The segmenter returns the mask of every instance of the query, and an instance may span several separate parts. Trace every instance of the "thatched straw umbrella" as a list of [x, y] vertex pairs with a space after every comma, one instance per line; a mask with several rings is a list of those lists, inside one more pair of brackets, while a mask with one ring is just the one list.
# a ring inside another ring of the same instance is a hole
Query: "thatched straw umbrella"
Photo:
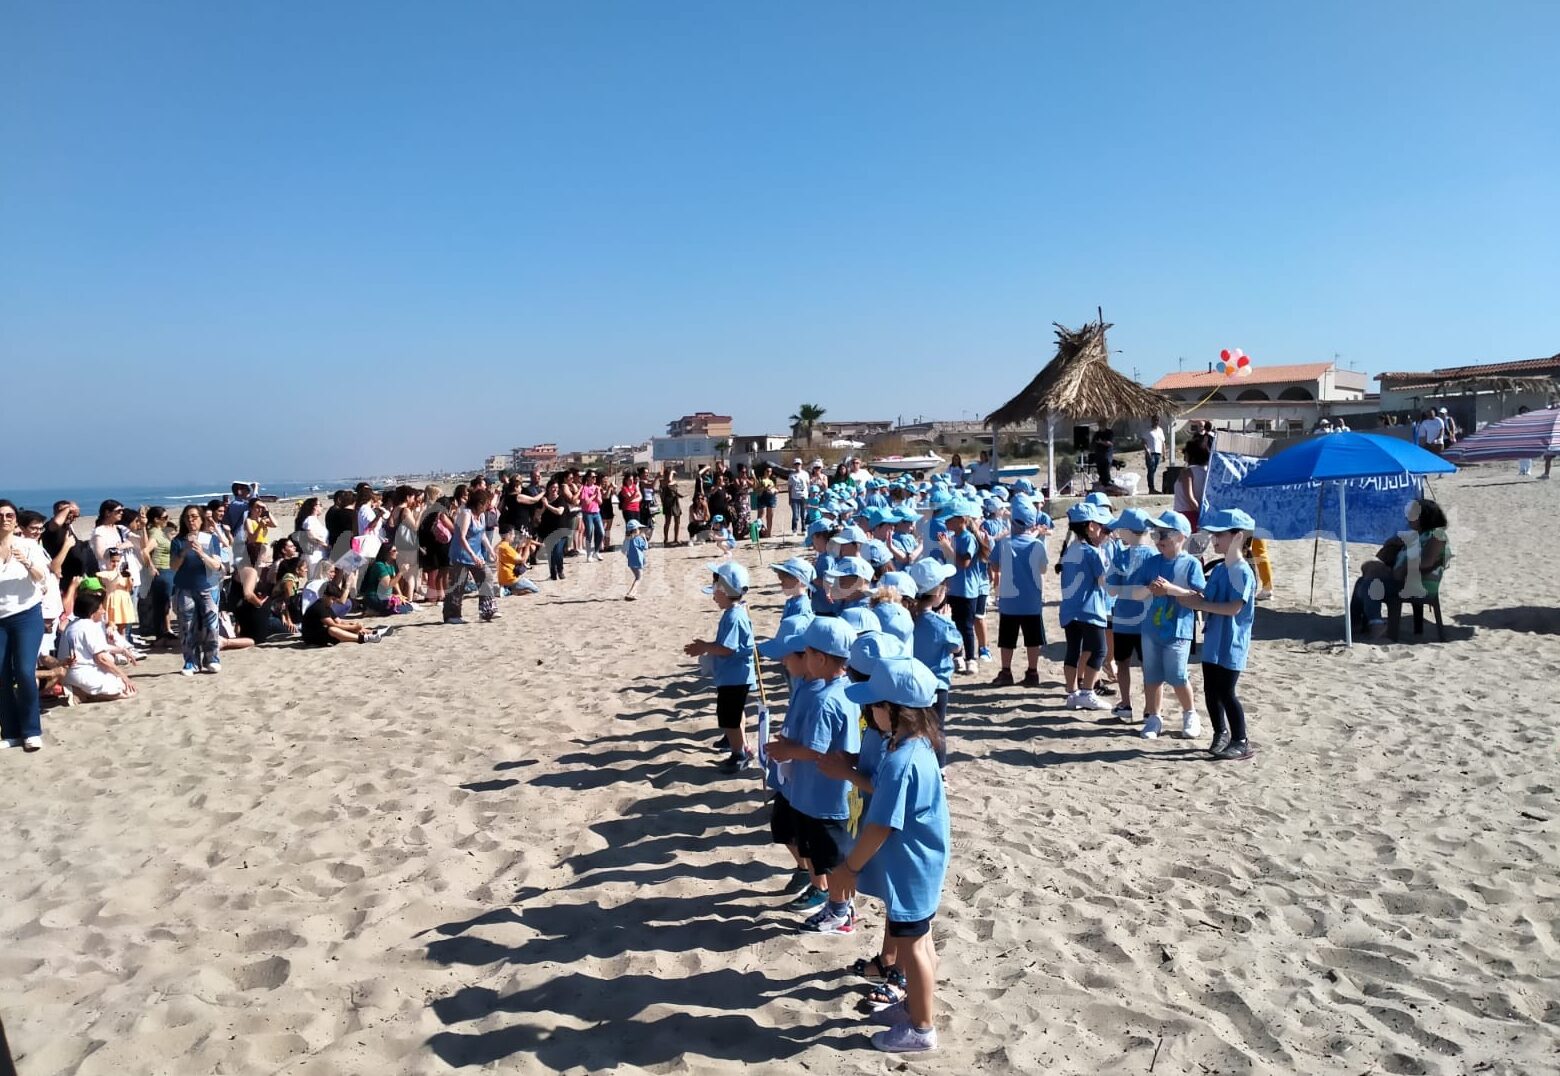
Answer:
[[1054, 433], [1057, 416], [1074, 417], [1110, 424], [1127, 419], [1174, 414], [1178, 406], [1175, 400], [1146, 389], [1110, 367], [1105, 332], [1112, 326], [1101, 319], [1074, 331], [1056, 323], [1057, 355], [1016, 396], [987, 416], [984, 424], [994, 431], [1045, 417], [1049, 463], [1048, 488], [1055, 492]]

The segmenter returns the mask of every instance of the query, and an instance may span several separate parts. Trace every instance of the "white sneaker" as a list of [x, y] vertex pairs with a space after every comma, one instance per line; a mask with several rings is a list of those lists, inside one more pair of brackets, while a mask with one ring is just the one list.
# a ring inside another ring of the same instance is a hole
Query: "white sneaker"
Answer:
[[923, 1030], [917, 1029], [908, 1023], [904, 1023], [872, 1036], [873, 1045], [881, 1051], [893, 1053], [917, 1053], [934, 1051], [938, 1046], [936, 1028]]
[[4, 749], [19, 748], [23, 747], [23, 740], [19, 739], [11, 739], [7, 738], [0, 742], [0, 749]]
[[212, 675], [220, 674], [221, 670], [221, 665], [220, 661], [212, 661], [201, 668], [201, 672]]
[[1183, 724], [1180, 736], [1186, 739], [1198, 739], [1201, 735], [1200, 717], [1195, 710], [1183, 711]]
[[1109, 704], [1104, 700], [1100, 698], [1091, 690], [1085, 690], [1077, 693], [1074, 709], [1092, 711], [1104, 711], [1110, 708]]
[[1077, 709], [1077, 700], [1079, 696], [1079, 692], [1074, 691], [1066, 696], [1064, 703], [1064, 708], [1070, 710]]
[[1256, 592], [1255, 597], [1255, 601], [1264, 601], [1272, 599], [1272, 591], [1269, 589], [1262, 589]]
[[31, 752], [35, 752], [42, 749], [44, 745], [41, 736], [26, 737], [23, 743], [24, 751]]
[[1157, 739], [1162, 731], [1162, 720], [1158, 714], [1146, 714], [1140, 734], [1141, 738], [1152, 740]]
[[1112, 717], [1116, 720], [1125, 723], [1129, 723], [1133, 720], [1134, 712], [1130, 704], [1125, 702], [1120, 702], [1111, 711]]

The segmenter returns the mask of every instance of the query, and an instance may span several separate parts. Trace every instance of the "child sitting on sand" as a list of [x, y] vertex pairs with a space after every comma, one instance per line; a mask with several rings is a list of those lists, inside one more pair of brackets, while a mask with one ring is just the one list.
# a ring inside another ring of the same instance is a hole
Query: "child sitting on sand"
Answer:
[[498, 583], [505, 596], [539, 593], [540, 587], [526, 577], [528, 567], [535, 552], [540, 548], [540, 544], [528, 535], [523, 535], [512, 528], [505, 530], [496, 551]]
[[749, 588], [749, 575], [740, 564], [728, 561], [711, 565], [713, 584], [705, 589], [722, 612], [713, 640], [693, 640], [683, 650], [689, 657], [711, 657], [711, 671], [716, 690], [716, 713], [718, 726], [725, 734], [731, 754], [722, 764], [723, 772], [735, 774], [752, 764], [753, 756], [745, 736], [744, 713], [749, 691], [756, 686], [754, 659], [754, 633], [745, 603], [745, 596]]
[[626, 536], [623, 547], [626, 563], [633, 578], [625, 597], [626, 602], [636, 600], [636, 590], [645, 567], [649, 544], [642, 532], [642, 524], [637, 520], [631, 519], [626, 522]]
[[111, 701], [134, 697], [138, 692], [128, 673], [121, 671], [116, 659], [123, 656], [131, 665], [135, 660], [128, 648], [111, 644], [105, 632], [106, 607], [102, 590], [82, 588], [78, 591], [73, 607], [74, 617], [59, 639], [59, 655], [69, 665], [64, 680], [65, 688], [84, 702]]
[[1159, 579], [1151, 586], [1154, 594], [1175, 599], [1184, 608], [1205, 613], [1205, 630], [1202, 649], [1205, 698], [1214, 736], [1210, 752], [1217, 760], [1247, 760], [1254, 752], [1248, 741], [1245, 714], [1236, 693], [1236, 685], [1247, 661], [1257, 590], [1257, 577], [1243, 555], [1244, 540], [1253, 533], [1255, 522], [1245, 511], [1229, 509], [1210, 512], [1201, 519], [1202, 530], [1212, 534], [1214, 550], [1223, 558], [1210, 572], [1203, 593]]
[[383, 628], [370, 629], [366, 624], [342, 620], [335, 607], [345, 599], [346, 587], [340, 580], [332, 579], [324, 588], [319, 599], [309, 606], [303, 615], [301, 637], [305, 646], [334, 646], [341, 642], [378, 643], [386, 632]]
[[871, 1039], [878, 1049], [898, 1053], [925, 1052], [936, 1049], [935, 1012], [936, 952], [930, 929], [939, 904], [951, 846], [950, 819], [937, 755], [938, 721], [932, 705], [939, 681], [914, 658], [886, 658], [878, 663], [869, 681], [846, 688], [846, 697], [868, 708], [869, 718], [887, 739], [882, 760], [876, 767], [860, 836], [837, 872], [831, 900], [848, 900], [856, 890], [881, 898], [887, 907], [887, 940], [896, 942], [894, 959], [905, 971], [907, 999], [877, 1012], [874, 1019], [890, 1027]]
[[823, 906], [802, 925], [805, 932], [846, 935], [854, 930], [855, 912], [849, 901], [828, 901], [828, 875], [838, 865], [850, 843], [846, 827], [849, 817], [849, 782], [825, 775], [818, 767], [820, 758], [835, 751], [854, 756], [860, 749], [859, 708], [845, 697], [845, 671], [855, 632], [839, 618], [815, 618], [789, 646], [805, 653], [806, 680], [798, 690], [781, 734], [767, 745], [767, 755], [781, 763], [792, 763], [785, 793], [789, 816], [774, 824], [777, 839], [789, 836], [813, 872], [812, 888], [791, 906], [797, 908]]

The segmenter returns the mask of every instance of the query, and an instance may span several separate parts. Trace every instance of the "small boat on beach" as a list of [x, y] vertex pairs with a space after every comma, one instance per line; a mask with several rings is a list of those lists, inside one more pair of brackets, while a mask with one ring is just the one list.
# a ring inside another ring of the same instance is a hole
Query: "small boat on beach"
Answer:
[[1038, 464], [1015, 464], [1000, 466], [997, 473], [998, 480], [1014, 480], [1020, 478], [1034, 478], [1039, 476], [1040, 468]]
[[926, 473], [941, 467], [945, 461], [934, 453], [930, 453], [920, 456], [891, 456], [872, 460], [868, 466], [876, 472], [901, 474], [906, 473]]

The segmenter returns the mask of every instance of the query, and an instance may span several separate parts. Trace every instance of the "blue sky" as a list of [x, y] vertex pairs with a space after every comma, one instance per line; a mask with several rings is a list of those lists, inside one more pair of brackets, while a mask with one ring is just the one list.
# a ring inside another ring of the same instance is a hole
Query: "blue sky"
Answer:
[[1551, 3], [1061, 4], [200, 3], [12, 3], [0, 6], [0, 360], [8, 432], [0, 488], [253, 474], [276, 478], [473, 465], [487, 452], [544, 440], [572, 449], [646, 437], [686, 410], [731, 412], [744, 432], [778, 431], [803, 400], [843, 418], [983, 414], [1019, 389], [1051, 352], [1051, 321], [1079, 323], [1104, 306], [1121, 370], [1150, 382], [1185, 358], [1192, 369], [1239, 345], [1261, 364], [1342, 358], [1368, 371], [1535, 357], [1560, 351], [1560, 159], [1559, 7]]

